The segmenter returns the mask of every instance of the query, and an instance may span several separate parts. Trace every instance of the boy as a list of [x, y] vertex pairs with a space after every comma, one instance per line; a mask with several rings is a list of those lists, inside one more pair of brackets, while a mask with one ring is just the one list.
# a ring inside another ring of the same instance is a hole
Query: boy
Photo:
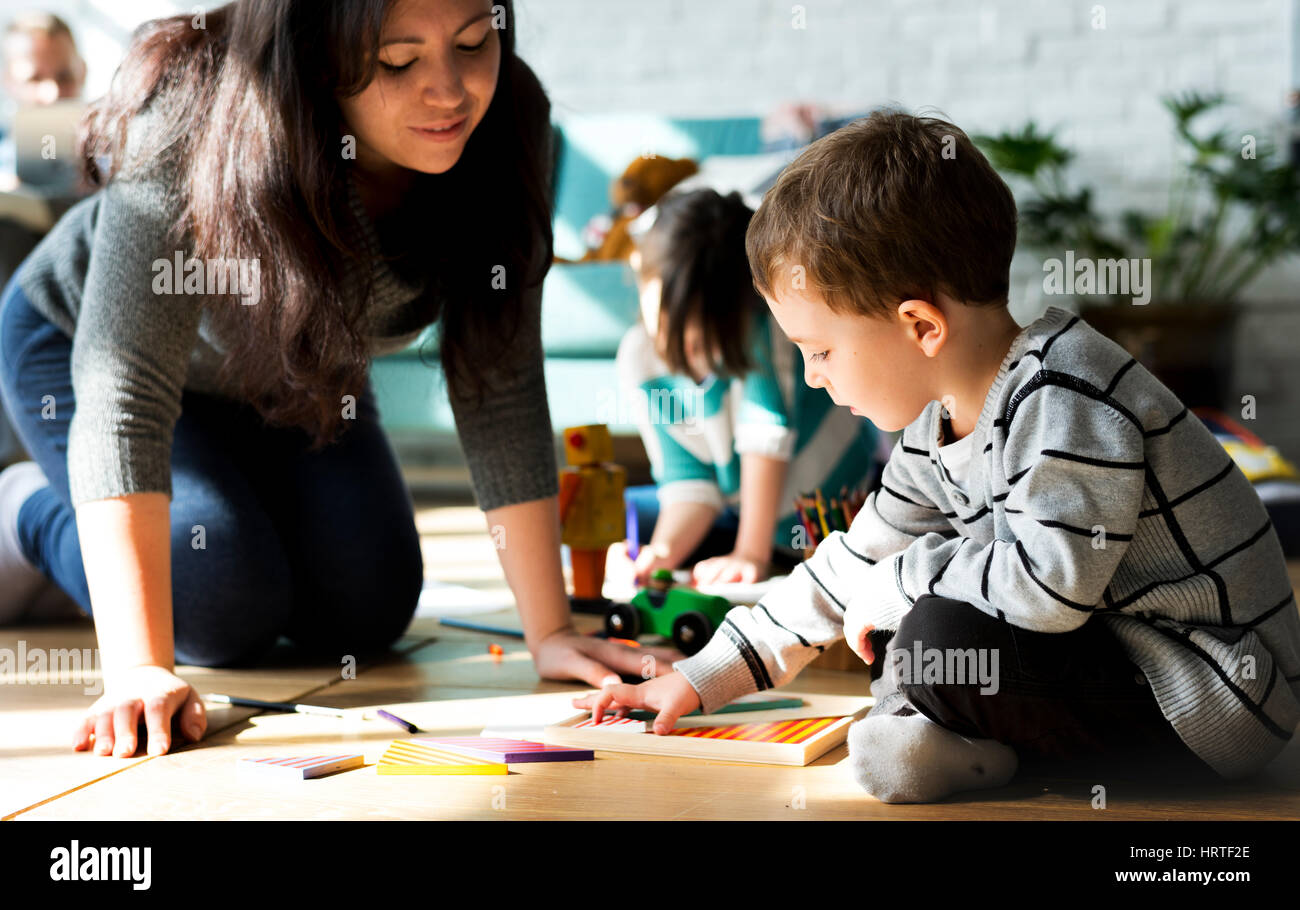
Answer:
[[1016, 209], [1008, 188], [959, 128], [940, 120], [881, 110], [816, 142], [783, 172], [751, 222], [746, 245], [756, 283], [774, 317], [805, 358], [805, 380], [886, 431], [902, 430], [882, 480], [846, 533], [836, 532], [754, 608], [737, 607], [702, 651], [642, 686], [613, 685], [577, 703], [599, 715], [610, 705], [658, 708], [657, 734], [695, 707], [710, 711], [742, 694], [784, 685], [840, 634], [870, 663], [868, 630], [894, 630], [871, 712], [849, 730], [850, 759], [860, 785], [883, 801], [932, 801], [961, 790], [1004, 785], [1022, 762], [1148, 760], [1159, 768], [1234, 779], [1257, 771], [1282, 749], [1300, 720], [1300, 622], [1277, 537], [1253, 488], [1198, 419], [1121, 348], [1058, 307], [1022, 330], [1007, 313], [1009, 267], [1015, 242]]

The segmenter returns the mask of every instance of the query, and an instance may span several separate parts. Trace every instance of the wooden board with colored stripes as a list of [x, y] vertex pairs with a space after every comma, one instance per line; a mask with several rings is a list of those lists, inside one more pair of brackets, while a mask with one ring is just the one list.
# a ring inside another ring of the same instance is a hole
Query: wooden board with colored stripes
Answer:
[[508, 774], [508, 768], [504, 763], [485, 760], [416, 740], [395, 740], [384, 753], [377, 765], [377, 773], [381, 775], [463, 775]]
[[543, 744], [538, 742], [510, 738], [494, 737], [445, 737], [421, 738], [411, 741], [446, 749], [480, 759], [511, 764], [564, 761], [585, 761], [594, 759], [593, 750]]
[[299, 780], [311, 779], [346, 770], [362, 767], [365, 763], [362, 754], [336, 754], [327, 755], [287, 757], [245, 758], [238, 760], [238, 771]]
[[845, 741], [849, 726], [869, 710], [873, 699], [845, 696], [825, 696], [810, 698], [802, 708], [757, 712], [745, 723], [719, 723], [719, 715], [680, 717], [676, 729], [666, 735], [606, 730], [582, 729], [580, 725], [590, 720], [590, 713], [585, 712], [546, 728], [542, 739], [549, 743], [608, 751], [797, 766], [807, 765]]

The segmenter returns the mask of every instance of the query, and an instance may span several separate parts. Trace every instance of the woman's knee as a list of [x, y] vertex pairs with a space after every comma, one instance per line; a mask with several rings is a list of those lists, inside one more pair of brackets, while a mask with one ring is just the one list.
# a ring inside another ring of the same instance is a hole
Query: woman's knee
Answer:
[[321, 570], [303, 573], [303, 582], [295, 593], [296, 609], [288, 636], [304, 648], [334, 655], [364, 653], [386, 649], [404, 633], [414, 615], [423, 586], [424, 568], [419, 536], [413, 524], [409, 529], [393, 530], [333, 559], [323, 559], [317, 564]]

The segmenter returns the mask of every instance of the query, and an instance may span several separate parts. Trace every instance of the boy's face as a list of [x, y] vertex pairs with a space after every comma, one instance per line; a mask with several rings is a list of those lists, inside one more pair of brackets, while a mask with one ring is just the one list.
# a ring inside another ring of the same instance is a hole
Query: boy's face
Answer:
[[894, 432], [912, 423], [931, 400], [928, 367], [931, 363], [909, 333], [907, 322], [897, 317], [879, 318], [833, 312], [814, 290], [785, 290], [777, 299], [765, 298], [775, 320], [804, 356], [806, 384], [814, 388], [825, 388], [835, 404], [850, 407], [853, 413], [870, 419], [881, 431]]

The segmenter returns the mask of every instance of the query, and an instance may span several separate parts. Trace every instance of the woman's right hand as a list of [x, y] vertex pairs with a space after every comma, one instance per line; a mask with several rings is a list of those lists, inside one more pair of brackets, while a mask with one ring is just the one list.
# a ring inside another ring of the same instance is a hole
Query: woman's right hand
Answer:
[[189, 742], [198, 742], [206, 732], [207, 722], [203, 702], [193, 687], [162, 666], [143, 665], [115, 672], [105, 678], [105, 693], [93, 704], [81, 722], [74, 739], [74, 750], [84, 751], [94, 747], [97, 754], [131, 758], [138, 749], [138, 729], [142, 716], [146, 727], [148, 755], [157, 755], [169, 752], [172, 742], [172, 720]]

